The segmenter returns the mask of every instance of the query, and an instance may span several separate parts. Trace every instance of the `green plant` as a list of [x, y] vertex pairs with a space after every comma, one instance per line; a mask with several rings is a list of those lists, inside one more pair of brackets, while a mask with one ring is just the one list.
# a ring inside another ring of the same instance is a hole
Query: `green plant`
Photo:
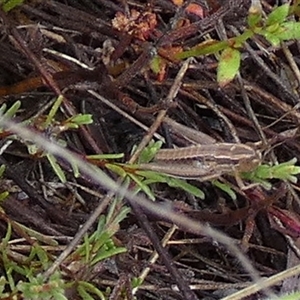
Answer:
[[[246, 41], [258, 35], [263, 37], [274, 46], [278, 46], [281, 42], [300, 38], [300, 22], [291, 21], [287, 18], [292, 14], [296, 14], [299, 13], [300, 7], [299, 1], [294, 1], [293, 5], [287, 3], [274, 9], [266, 18], [263, 18], [263, 12], [259, 7], [251, 6], [247, 19], [247, 27], [242, 34], [228, 39], [224, 41], [213, 40], [209, 40], [199, 44], [186, 51], [179, 51], [174, 55], [174, 59], [182, 59], [204, 55], [215, 54], [221, 53], [219, 57], [217, 76], [217, 80], [221, 86], [224, 86], [232, 80], [239, 70], [241, 58], [241, 50]], [[153, 70], [158, 72], [157, 62], [153, 63]]]
[[95, 299], [90, 295], [97, 295], [101, 299], [105, 299], [103, 292], [98, 289], [93, 283], [89, 282], [89, 278], [91, 271], [95, 265], [118, 254], [126, 252], [126, 248], [116, 246], [112, 239], [119, 228], [119, 223], [125, 218], [129, 211], [128, 207], [122, 207], [116, 215], [114, 207], [112, 203], [111, 211], [115, 212], [112, 216], [109, 212], [107, 216], [100, 216], [96, 230], [91, 235], [87, 235], [84, 237], [84, 241], [72, 255], [70, 255], [69, 260], [70, 264], [74, 264], [75, 261], [78, 269], [81, 269], [81, 277], [82, 279], [76, 282], [77, 291], [82, 298], [83, 299]]
[[24, 0], [1, 0], [0, 3], [2, 7], [2, 9], [6, 12], [8, 12], [18, 6], [22, 4], [23, 4]]
[[[89, 281], [93, 268], [99, 263], [126, 251], [126, 248], [116, 246], [113, 241], [113, 237], [118, 229], [120, 223], [126, 216], [129, 211], [126, 207], [120, 208], [118, 212], [112, 206], [114, 213], [110, 213], [110, 218], [101, 216], [96, 229], [90, 236], [86, 235], [83, 242], [69, 257], [65, 263], [65, 267], [69, 267], [69, 272], [78, 272], [75, 279], [69, 278], [65, 272], [58, 270], [53, 274], [46, 281], [42, 273], [48, 269], [53, 262], [54, 256], [41, 246], [42, 241], [50, 244], [54, 247], [59, 245], [55, 240], [43, 237], [38, 233], [18, 223], [9, 221], [7, 215], [6, 218], [8, 227], [6, 235], [2, 240], [0, 244], [0, 260], [3, 267], [5, 276], [0, 277], [0, 298], [7, 297], [13, 295], [20, 295], [26, 299], [32, 300], [37, 299], [67, 299], [64, 292], [69, 288], [75, 288], [82, 299], [95, 299], [90, 295], [95, 295], [101, 299], [106, 299], [104, 293], [91, 282]], [[23, 231], [23, 235], [27, 235], [29, 239], [32, 239], [32, 244], [26, 255], [23, 250], [22, 255], [11, 249], [11, 244], [13, 228], [18, 232]], [[6, 214], [1, 212], [2, 220]]]
[[[21, 294], [26, 299], [53, 299], [67, 299], [64, 295], [64, 282], [61, 278], [61, 273], [59, 272], [52, 275], [46, 283], [40, 272], [46, 270], [51, 263], [50, 255], [40, 246], [38, 241], [34, 241], [27, 256], [11, 249], [10, 242], [12, 238], [12, 230], [13, 228], [27, 236], [31, 239], [27, 234], [31, 233], [36, 237], [40, 237], [41, 235], [15, 222], [10, 222], [7, 216], [5, 216], [4, 212], [1, 212], [1, 218], [5, 217], [7, 219], [7, 233], [0, 243], [1, 263], [3, 267], [5, 276], [2, 276], [0, 280], [1, 284], [0, 295], [1, 298], [13, 295]], [[51, 240], [51, 245], [58, 245], [55, 241]], [[18, 282], [15, 278], [19, 278]]]
[[48, 300], [52, 299], [59, 300], [68, 300], [64, 294], [65, 290], [65, 282], [61, 278], [61, 272], [56, 272], [50, 276], [49, 280], [45, 284], [42, 274], [38, 274], [37, 276], [29, 276], [28, 282], [22, 282], [22, 281], [18, 283], [17, 288], [22, 293], [24, 298], [29, 300], [42, 299]]
[[297, 161], [295, 157], [292, 160], [272, 166], [272, 165], [263, 164], [259, 166], [254, 170], [250, 172], [244, 173], [243, 172], [242, 177], [248, 180], [259, 183], [263, 185], [267, 188], [271, 187], [268, 181], [269, 180], [273, 179], [286, 180], [296, 184], [298, 178], [294, 176], [300, 174], [300, 167], [294, 165]]
[[[48, 136], [51, 140], [55, 141], [65, 148], [66, 142], [60, 138], [60, 134], [64, 132], [69, 130], [78, 129], [80, 125], [85, 125], [93, 123], [92, 116], [89, 114], [78, 114], [69, 118], [65, 120], [59, 121], [55, 118], [63, 100], [63, 96], [59, 96], [54, 103], [50, 111], [47, 115], [28, 119], [23, 121], [22, 124], [30, 126], [39, 132]], [[34, 144], [20, 139], [15, 135], [12, 135], [8, 132], [4, 131], [0, 127], [0, 132], [3, 136], [7, 136], [11, 140], [18, 140], [24, 144], [25, 144], [28, 150], [29, 154], [40, 157], [46, 157], [55, 173], [62, 182], [66, 182], [66, 177], [64, 172], [57, 160], [52, 154], [41, 150], [41, 149]], [[0, 115], [4, 117], [4, 118], [13, 119], [16, 115], [21, 106], [21, 101], [17, 101], [8, 109], [6, 104], [3, 104], [0, 108]], [[73, 168], [75, 177], [79, 176], [78, 171], [74, 165]]]
[[111, 222], [106, 224], [106, 217], [102, 215], [99, 219], [98, 225], [96, 230], [89, 236], [85, 236], [83, 244], [75, 251], [74, 256], [77, 257], [77, 256], [81, 257], [83, 262], [89, 266], [93, 266], [100, 261], [126, 251], [126, 248], [122, 247], [116, 247], [112, 239], [113, 236], [119, 228], [118, 224], [124, 219], [129, 211], [129, 208], [123, 207], [116, 218]]

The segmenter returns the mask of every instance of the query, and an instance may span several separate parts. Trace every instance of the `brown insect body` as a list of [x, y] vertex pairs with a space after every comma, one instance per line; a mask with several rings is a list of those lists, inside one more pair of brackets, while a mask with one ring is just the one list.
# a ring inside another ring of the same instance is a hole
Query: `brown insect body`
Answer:
[[261, 153], [252, 147], [245, 144], [223, 143], [215, 143], [217, 144], [205, 145], [198, 145], [175, 149], [162, 149], [158, 151], [153, 162], [146, 164], [141, 164], [141, 168], [164, 173], [175, 177], [193, 179], [198, 179], [202, 181], [213, 179], [218, 177], [226, 173], [231, 173], [235, 171], [244, 172], [251, 171], [261, 163]]

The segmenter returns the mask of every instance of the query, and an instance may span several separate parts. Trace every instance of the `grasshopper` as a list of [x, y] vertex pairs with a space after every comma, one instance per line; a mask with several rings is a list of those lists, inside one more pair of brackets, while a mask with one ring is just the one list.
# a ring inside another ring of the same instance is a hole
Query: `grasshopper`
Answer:
[[227, 173], [247, 172], [252, 170], [261, 163], [261, 153], [252, 146], [240, 143], [217, 143], [211, 144], [197, 145], [175, 149], [162, 149], [157, 152], [153, 162], [140, 164], [139, 168], [164, 173], [174, 177], [186, 179], [197, 179], [201, 181], [209, 180], [217, 178]]

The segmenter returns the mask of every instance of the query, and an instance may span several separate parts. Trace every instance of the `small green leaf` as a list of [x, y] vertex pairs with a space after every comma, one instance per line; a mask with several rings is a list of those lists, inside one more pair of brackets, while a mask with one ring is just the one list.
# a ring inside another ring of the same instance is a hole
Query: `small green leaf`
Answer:
[[[167, 175], [153, 171], [141, 170], [137, 169], [136, 172], [136, 174], [145, 178], [148, 180], [151, 180], [151, 183], [166, 183], [166, 177]], [[138, 165], [134, 166], [137, 168], [138, 168]], [[149, 184], [148, 182], [147, 180], [147, 184]]]
[[181, 52], [175, 55], [176, 60], [177, 59], [183, 59], [192, 57], [196, 57], [201, 55], [205, 55], [217, 53], [225, 49], [229, 46], [227, 41], [208, 40], [194, 47], [189, 50]]
[[40, 151], [40, 149], [37, 145], [33, 144], [29, 144], [28, 146], [27, 144], [27, 149], [29, 154], [34, 155]]
[[80, 171], [77, 164], [72, 160], [70, 163], [71, 163], [71, 165], [73, 172], [75, 178], [78, 178], [80, 175]]
[[6, 286], [8, 282], [7, 282], [6, 278], [2, 275], [0, 278], [0, 292], [1, 298], [4, 297], [2, 298], [7, 297], [8, 299], [9, 295], [8, 293], [4, 293], [5, 289]]
[[141, 278], [137, 277], [133, 277], [132, 280], [131, 284], [133, 288], [134, 288], [138, 287], [142, 285], [143, 281]]
[[273, 178], [275, 178], [283, 180], [288, 180], [294, 183], [298, 182], [297, 181], [297, 179], [294, 175], [300, 174], [300, 168], [299, 166], [295, 166], [296, 161], [297, 162], [296, 158], [295, 158], [291, 160], [290, 161], [273, 166], [271, 169], [272, 174]]
[[124, 247], [114, 247], [114, 248], [97, 253], [97, 254], [93, 259], [90, 264], [93, 265], [100, 261], [102, 261], [106, 259], [117, 255], [123, 253], [124, 253], [128, 250]]
[[128, 175], [137, 185], [136, 192], [139, 192], [141, 189], [153, 202], [155, 199], [155, 197], [152, 192], [148, 185], [148, 183], [145, 183], [145, 181], [140, 180], [138, 177], [132, 174], [128, 174]]
[[[113, 224], [118, 224], [125, 219], [130, 212], [132, 210], [128, 207], [124, 206], [120, 211], [117, 216], [115, 216], [113, 220]], [[107, 223], [111, 223], [108, 219], [107, 222]], [[112, 236], [112, 235], [113, 234], [109, 235]]]
[[44, 270], [45, 269], [49, 268], [49, 257], [48, 255], [42, 247], [37, 243], [36, 243], [34, 247], [36, 252], [37, 257], [38, 257], [40, 262], [43, 266]]
[[112, 171], [117, 174], [123, 178], [126, 177], [127, 174], [126, 171], [122, 168], [123, 167], [116, 164], [113, 164], [107, 163], [106, 162], [105, 167], [108, 169]]
[[139, 170], [135, 173], [146, 178], [144, 181], [147, 185], [153, 183], [166, 183], [169, 187], [179, 188], [186, 191], [187, 192], [192, 194], [195, 196], [201, 198], [199, 199], [203, 199], [205, 198], [205, 194], [199, 189], [183, 180], [177, 178], [171, 177], [166, 174], [164, 174], [152, 171], [143, 171]]
[[151, 161], [155, 156], [157, 152], [161, 147], [162, 146], [162, 142], [160, 141], [155, 142], [152, 140], [147, 147], [144, 148], [140, 155], [139, 160], [138, 158], [138, 163], [147, 163]]
[[281, 24], [280, 26], [277, 22], [276, 24], [273, 24], [267, 27], [266, 27], [265, 31], [272, 34], [272, 33], [276, 35], [279, 31], [281, 27]]
[[273, 178], [272, 171], [272, 166], [264, 164], [257, 167], [256, 170], [254, 170], [253, 174], [255, 174], [255, 177], [262, 179], [269, 179]]
[[16, 101], [4, 114], [5, 117], [9, 118], [13, 118], [17, 112], [21, 105], [21, 101]]
[[[245, 30], [242, 34], [230, 39], [230, 44], [235, 48], [239, 48], [243, 46], [243, 45], [246, 41], [254, 36], [254, 32], [251, 30]], [[255, 30], [260, 32], [260, 28], [258, 27], [256, 27]]]
[[3, 103], [0, 108], [0, 115], [2, 116], [5, 112], [7, 108], [7, 107], [6, 103]]
[[261, 33], [266, 39], [271, 44], [276, 47], [277, 46], [279, 45], [281, 41], [278, 37], [277, 34], [271, 33], [272, 32], [262, 31]]
[[236, 200], [236, 198], [237, 198], [235, 193], [230, 187], [228, 184], [221, 183], [221, 182], [217, 180], [213, 180], [215, 181], [212, 181], [212, 184], [217, 187], [221, 190], [228, 194], [231, 198], [232, 200]]
[[278, 23], [280, 24], [281, 23], [287, 18], [289, 11], [290, 4], [285, 4], [283, 5], [278, 7], [269, 14], [266, 21], [266, 25], [272, 25]]
[[205, 198], [205, 194], [198, 188], [194, 186], [183, 180], [176, 178], [169, 177], [167, 183], [170, 187], [174, 187], [179, 188], [203, 200]]
[[79, 285], [78, 284], [77, 291], [79, 295], [80, 295], [81, 299], [88, 300], [94, 300], [94, 297], [93, 297], [87, 292], [83, 286]]
[[151, 60], [150, 65], [150, 67], [153, 73], [158, 74], [161, 70], [161, 68], [162, 58], [158, 56], [156, 56]]
[[4, 200], [9, 196], [9, 192], [7, 191], [0, 193], [0, 202]]
[[100, 160], [115, 159], [119, 159], [124, 157], [124, 153], [114, 153], [112, 154], [100, 154], [90, 155], [86, 156], [87, 159], [96, 160]]
[[63, 184], [64, 183], [66, 182], [66, 178], [64, 172], [60, 166], [57, 162], [56, 158], [51, 154], [46, 154], [47, 158], [50, 163], [52, 168]]
[[241, 177], [244, 179], [249, 180], [253, 182], [257, 183], [264, 187], [264, 189], [269, 190], [271, 190], [272, 186], [273, 185], [269, 182], [265, 180], [255, 177], [251, 176], [247, 173], [243, 173], [242, 175], [241, 173]]
[[64, 97], [61, 95], [59, 96], [58, 96], [51, 109], [44, 124], [44, 128], [46, 128], [52, 123], [55, 118], [54, 118], [60, 106], [63, 101]]
[[[100, 300], [105, 300], [106, 298], [100, 290], [92, 284], [88, 282], [84, 281], [79, 281], [78, 284], [78, 291], [79, 293], [82, 297], [82, 299], [87, 300], [91, 299], [92, 300], [96, 298], [90, 296], [89, 293], [91, 293], [95, 294]], [[89, 292], [88, 294], [87, 291]], [[82, 292], [83, 291], [85, 292]], [[90, 297], [92, 298], [89, 298]]]
[[297, 182], [297, 178], [293, 175], [297, 175], [300, 174], [300, 168], [299, 166], [295, 166], [295, 164], [297, 160], [295, 158], [291, 160], [277, 165], [271, 166], [266, 164], [258, 166], [255, 170], [251, 172], [243, 173], [243, 177], [250, 180], [258, 182], [265, 182], [265, 180], [273, 179], [288, 180], [294, 183]]
[[218, 66], [217, 76], [217, 80], [221, 87], [223, 87], [229, 83], [235, 77], [238, 72], [240, 65], [241, 56], [240, 51], [237, 50], [233, 48], [227, 48], [222, 52]]
[[2, 177], [5, 171], [5, 165], [1, 165], [0, 168], [0, 177]]
[[300, 39], [300, 22], [286, 22], [282, 24], [281, 23], [280, 31], [275, 35], [282, 41], [294, 39]]
[[251, 28], [256, 27], [260, 22], [262, 19], [262, 12], [260, 8], [256, 9], [257, 8], [253, 9], [250, 8], [249, 13], [247, 18], [247, 22], [250, 29]]
[[92, 124], [93, 122], [92, 115], [90, 114], [82, 114], [80, 113], [66, 120], [65, 123], [71, 123], [75, 124], [79, 126], [80, 125], [85, 125]]

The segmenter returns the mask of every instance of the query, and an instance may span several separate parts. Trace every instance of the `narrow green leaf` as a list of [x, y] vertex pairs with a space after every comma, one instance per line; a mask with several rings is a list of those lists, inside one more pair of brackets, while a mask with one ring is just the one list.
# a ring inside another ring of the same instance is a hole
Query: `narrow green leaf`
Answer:
[[106, 251], [107, 250], [114, 245], [111, 245], [111, 236], [115, 233], [109, 233], [108, 231], [104, 231], [100, 233], [98, 233], [92, 238], [89, 239], [91, 244], [93, 244], [91, 250], [93, 254], [100, 252]]
[[175, 55], [176, 60], [177, 59], [183, 59], [192, 57], [196, 57], [201, 55], [205, 55], [217, 53], [227, 48], [228, 46], [228, 41], [209, 40], [202, 43], [194, 47], [189, 50], [181, 52]]
[[236, 193], [232, 190], [228, 184], [221, 183], [221, 182], [217, 180], [213, 180], [215, 181], [212, 181], [213, 185], [215, 185], [217, 187], [221, 190], [228, 194], [231, 198], [232, 200], [236, 200], [237, 196], [236, 198]]
[[108, 169], [112, 171], [117, 174], [123, 178], [126, 177], [127, 174], [125, 170], [120, 166], [116, 164], [113, 164], [107, 163], [106, 162], [105, 167]]
[[[169, 176], [165, 174], [152, 171], [142, 170], [137, 169], [136, 172], [136, 174], [141, 176], [147, 179], [151, 179], [153, 182], [166, 183], [166, 177]], [[138, 167], [137, 165], [136, 167]]]
[[62, 292], [56, 291], [54, 289], [53, 294], [53, 299], [58, 300], [68, 300], [64, 295]]
[[10, 221], [9, 223], [8, 221], [7, 226], [8, 224], [6, 234], [4, 238], [2, 238], [2, 240], [0, 244], [1, 250], [5, 252], [6, 246], [7, 248], [8, 243], [10, 240], [12, 232], [12, 227]]
[[52, 123], [57, 112], [64, 98], [62, 95], [59, 95], [55, 102], [54, 103], [48, 115], [44, 125], [44, 128], [46, 128]]
[[217, 76], [217, 80], [221, 87], [223, 87], [229, 83], [235, 77], [238, 72], [240, 65], [241, 56], [240, 51], [237, 50], [233, 48], [226, 48], [221, 54], [220, 60], [218, 65]]
[[[86, 294], [87, 292], [88, 291], [98, 296], [100, 300], [104, 300], [106, 299], [102, 292], [96, 287], [92, 284], [88, 282], [84, 281], [79, 281], [78, 284], [78, 288], [80, 288], [85, 291]], [[82, 298], [87, 300], [90, 298]], [[92, 300], [95, 298], [91, 298]], [[84, 295], [86, 295], [85, 293]], [[89, 294], [88, 295], [89, 297]]]
[[58, 242], [51, 237], [49, 236], [47, 236], [39, 232], [27, 227], [24, 225], [18, 223], [18, 226], [31, 237], [34, 237], [37, 241], [41, 241], [44, 245], [45, 244], [53, 246], [58, 246], [59, 244]]
[[5, 169], [5, 165], [1, 165], [0, 168], [0, 177], [2, 177], [4, 173]]
[[0, 294], [1, 298], [4, 297], [2, 298], [7, 297], [8, 299], [9, 295], [8, 293], [4, 293], [5, 287], [7, 284], [8, 283], [5, 277], [2, 275], [0, 278]]
[[87, 125], [93, 123], [92, 115], [90, 114], [82, 114], [80, 113], [66, 120], [65, 123], [71, 123], [75, 124], [79, 126], [80, 125]]
[[119, 159], [124, 157], [124, 153], [114, 153], [110, 154], [100, 154], [90, 155], [86, 156], [87, 159], [100, 160], [115, 159]]
[[93, 265], [100, 261], [102, 261], [106, 259], [122, 253], [124, 253], [128, 250], [124, 247], [117, 247], [119, 248], [115, 248], [107, 250], [102, 253], [97, 254], [93, 259], [90, 264]]
[[47, 270], [45, 269], [49, 268], [49, 257], [48, 255], [42, 247], [37, 243], [34, 245], [36, 252], [36, 254], [39, 259], [39, 260], [42, 264], [44, 269]]
[[6, 103], [3, 103], [0, 108], [0, 115], [2, 116], [5, 112], [7, 108], [7, 107]]
[[9, 118], [13, 118], [17, 112], [18, 110], [21, 106], [21, 101], [16, 101], [4, 114], [5, 117]]
[[276, 23], [281, 23], [287, 18], [289, 11], [290, 4], [285, 4], [283, 5], [278, 7], [269, 14], [266, 21], [266, 25], [272, 25]]
[[176, 178], [169, 177], [167, 183], [170, 187], [174, 187], [179, 188], [199, 198], [203, 200], [205, 198], [205, 194], [198, 188], [194, 186], [183, 180]]
[[[243, 45], [246, 41], [254, 36], [254, 32], [251, 30], [245, 30], [242, 34], [230, 39], [230, 44], [234, 46], [234, 48], [239, 48], [243, 46]], [[258, 30], [259, 33], [260, 32], [260, 28], [258, 27], [255, 28], [256, 34]]]
[[74, 177], [77, 178], [80, 176], [80, 171], [77, 164], [72, 160], [71, 162], [71, 166], [73, 171]]
[[135, 173], [146, 178], [143, 182], [143, 183], [148, 185], [152, 183], [166, 183], [168, 186], [182, 189], [189, 193], [193, 194], [195, 196], [201, 198], [199, 199], [204, 199], [205, 195], [201, 190], [194, 186], [188, 183], [184, 180], [172, 177], [169, 176], [169, 175], [152, 171], [145, 171], [139, 170]]
[[153, 194], [151, 190], [147, 184], [145, 184], [145, 181], [140, 180], [138, 177], [132, 174], [128, 174], [128, 175], [137, 185], [136, 193], [137, 191], [138, 193], [141, 189], [153, 202], [155, 200], [155, 196]]
[[91, 253], [90, 249], [91, 250], [89, 238], [87, 234], [85, 234], [84, 237], [84, 239], [82, 250], [83, 251], [82, 256], [84, 256], [85, 263], [88, 263], [90, 259]]
[[80, 295], [82, 299], [87, 300], [94, 300], [94, 296], [93, 298], [86, 290], [85, 287], [84, 287], [80, 285], [77, 287], [77, 291], [79, 295]]
[[58, 177], [60, 179], [62, 183], [64, 183], [66, 182], [66, 178], [64, 172], [60, 166], [57, 162], [56, 158], [51, 154], [47, 154], [46, 156], [51, 165], [52, 168]]
[[118, 224], [125, 219], [130, 212], [132, 210], [128, 207], [124, 206], [120, 211], [117, 216], [116, 215], [113, 221], [114, 224]]

